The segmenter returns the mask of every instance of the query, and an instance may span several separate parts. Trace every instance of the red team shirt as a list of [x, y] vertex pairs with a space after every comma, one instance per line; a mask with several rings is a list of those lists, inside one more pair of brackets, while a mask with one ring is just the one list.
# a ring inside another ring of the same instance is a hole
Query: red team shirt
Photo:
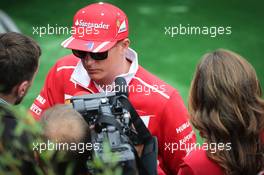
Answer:
[[198, 150], [194, 150], [189, 153], [184, 159], [184, 162], [185, 163], [181, 164], [180, 169], [178, 175], [225, 175], [224, 171], [223, 171], [219, 165], [212, 161], [207, 157], [206, 152], [205, 150], [200, 149]]
[[[138, 65], [137, 57], [137, 53], [133, 50], [129, 48], [126, 54], [126, 58], [131, 61], [131, 66], [129, 72], [120, 76], [125, 78], [129, 87], [129, 99], [132, 104], [152, 134], [158, 138], [158, 161], [159, 165], [158, 172], [159, 175], [167, 174], [176, 175], [183, 158], [186, 154], [186, 150], [178, 148], [180, 144], [187, 144], [196, 143], [195, 135], [188, 121], [188, 113], [178, 92], [172, 87], [159, 79]], [[91, 80], [87, 72], [83, 66], [80, 60], [72, 55], [68, 55], [58, 60], [56, 64], [50, 70], [46, 78], [44, 86], [39, 95], [35, 100], [30, 109], [33, 115], [37, 119], [39, 119], [43, 111], [56, 104], [62, 104], [69, 100], [73, 96], [81, 92], [85, 91], [89, 94], [101, 92], [103, 90]]]

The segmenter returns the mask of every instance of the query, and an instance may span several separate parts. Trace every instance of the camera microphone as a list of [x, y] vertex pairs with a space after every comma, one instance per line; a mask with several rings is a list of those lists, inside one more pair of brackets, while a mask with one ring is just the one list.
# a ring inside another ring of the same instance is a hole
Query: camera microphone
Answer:
[[128, 88], [127, 83], [125, 79], [126, 78], [121, 77], [117, 77], [115, 80], [115, 89], [116, 95], [120, 96], [122, 95], [126, 95], [124, 96], [128, 97]]

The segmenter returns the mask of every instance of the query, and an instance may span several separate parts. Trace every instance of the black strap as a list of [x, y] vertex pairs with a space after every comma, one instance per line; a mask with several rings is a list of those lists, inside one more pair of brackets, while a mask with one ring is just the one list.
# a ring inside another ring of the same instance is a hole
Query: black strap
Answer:
[[145, 171], [146, 172], [150, 175], [157, 175], [157, 163], [158, 149], [158, 145], [157, 138], [153, 136], [151, 140], [148, 140], [148, 142], [144, 144], [144, 146], [142, 154], [140, 158], [140, 161], [142, 165], [141, 167], [144, 167], [142, 172], [142, 168], [139, 168], [139, 174], [146, 175]]
[[150, 132], [134, 108], [125, 95], [121, 95], [119, 98], [119, 100], [130, 113], [131, 117], [131, 121], [133, 124], [138, 134], [139, 139], [143, 142], [141, 143], [146, 143], [153, 138]]
[[138, 134], [137, 135], [144, 145], [143, 151], [141, 157], [139, 157], [137, 153], [136, 155], [136, 159], [138, 164], [139, 170], [139, 175], [157, 175], [157, 163], [158, 147], [157, 138], [152, 136], [152, 135], [132, 105], [128, 99], [125, 95], [121, 95], [119, 99], [119, 100], [130, 113], [131, 117], [131, 120]]

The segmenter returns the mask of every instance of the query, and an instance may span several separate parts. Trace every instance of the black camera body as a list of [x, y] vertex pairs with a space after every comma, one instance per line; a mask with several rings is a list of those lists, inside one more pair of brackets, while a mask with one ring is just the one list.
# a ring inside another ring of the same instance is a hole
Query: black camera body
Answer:
[[[91, 128], [91, 140], [92, 144], [99, 144], [99, 149], [94, 149], [92, 155], [100, 158], [104, 163], [108, 163], [106, 157], [108, 156], [103, 151], [103, 141], [108, 141], [112, 153], [118, 154], [119, 162], [123, 170], [123, 174], [128, 175], [157, 175], [157, 165], [158, 145], [157, 138], [152, 135], [128, 99], [128, 87], [125, 79], [121, 77], [117, 77], [115, 80], [115, 92], [110, 92], [100, 93], [73, 97], [71, 101], [73, 108], [82, 115]], [[144, 147], [141, 156], [139, 157], [135, 148], [134, 145], [143, 145]], [[93, 168], [89, 169], [90, 174], [98, 173]]]
[[[103, 150], [103, 142], [108, 140], [111, 152], [117, 154], [119, 159], [119, 165], [121, 165], [124, 171], [128, 172], [131, 174], [135, 174], [136, 168], [136, 163], [135, 150], [133, 144], [128, 136], [134, 133], [132, 130], [129, 111], [126, 110], [123, 105], [119, 100], [122, 95], [114, 92], [100, 93], [73, 97], [71, 100], [74, 109], [80, 113], [86, 121], [91, 126], [91, 144], [99, 144], [99, 149], [94, 149], [92, 155], [98, 157], [105, 163], [109, 163], [105, 157], [106, 156]], [[90, 169], [90, 173], [95, 173], [96, 170]]]

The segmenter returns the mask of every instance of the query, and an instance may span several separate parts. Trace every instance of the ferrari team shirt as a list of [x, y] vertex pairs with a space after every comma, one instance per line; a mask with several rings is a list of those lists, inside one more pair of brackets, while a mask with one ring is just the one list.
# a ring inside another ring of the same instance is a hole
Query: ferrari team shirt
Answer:
[[[129, 47], [126, 53], [126, 58], [131, 62], [131, 66], [129, 72], [125, 74], [119, 75], [119, 77], [124, 77], [128, 85], [129, 93], [129, 99], [132, 104], [152, 134], [158, 138], [158, 161], [159, 165], [158, 172], [159, 175], [166, 174], [176, 175], [183, 158], [187, 154], [188, 146], [196, 141], [195, 134], [188, 120], [188, 113], [182, 100], [177, 90], [156, 77], [138, 65], [137, 53]], [[35, 100], [30, 109], [33, 115], [36, 119], [40, 119], [42, 112], [56, 104], [62, 104], [68, 101], [71, 97], [84, 92], [88, 94], [92, 94], [102, 92], [105, 88], [101, 87], [91, 80], [87, 72], [83, 66], [79, 58], [72, 55], [67, 55], [56, 62], [47, 75], [44, 86], [37, 98]]]

